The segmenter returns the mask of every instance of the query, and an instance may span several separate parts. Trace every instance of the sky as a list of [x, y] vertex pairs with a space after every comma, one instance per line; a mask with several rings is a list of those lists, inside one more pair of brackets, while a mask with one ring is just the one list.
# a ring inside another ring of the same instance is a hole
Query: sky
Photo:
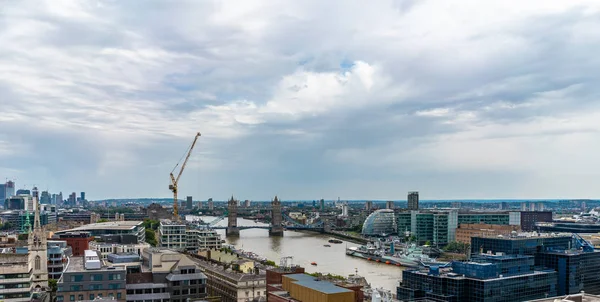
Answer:
[[179, 195], [223, 200], [233, 195], [238, 199], [269, 200], [277, 195], [282, 199], [384, 199], [405, 200], [408, 191], [419, 191], [422, 199], [521, 198], [600, 198], [600, 159], [600, 0], [493, 1], [464, 0], [456, 2], [439, 0], [323, 1], [181, 1], [52, 0], [42, 1], [0, 0], [0, 178], [15, 179], [17, 187], [67, 193], [85, 191], [88, 199], [152, 197], [169, 197], [169, 174], [199, 131], [201, 135], [179, 183]]

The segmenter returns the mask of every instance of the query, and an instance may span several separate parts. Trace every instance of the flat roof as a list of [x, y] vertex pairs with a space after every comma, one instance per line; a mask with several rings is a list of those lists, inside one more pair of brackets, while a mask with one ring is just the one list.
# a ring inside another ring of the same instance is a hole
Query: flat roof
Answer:
[[143, 223], [142, 221], [112, 221], [108, 222], [98, 223], [89, 224], [78, 227], [72, 229], [55, 232], [55, 234], [60, 234], [70, 232], [84, 231], [101, 230], [105, 229], [118, 230], [132, 230]]
[[531, 300], [528, 302], [554, 302], [559, 301], [557, 302], [567, 301], [571, 302], [572, 301], [580, 301], [578, 300], [574, 300], [579, 297], [581, 298], [580, 302], [600, 302], [600, 296], [596, 295], [593, 295], [585, 293], [586, 294], [573, 294], [565, 296], [561, 296], [539, 299], [535, 300]]
[[112, 266], [111, 265], [110, 270], [108, 266], [102, 266], [100, 269], [86, 270], [84, 266], [84, 261], [83, 257], [70, 257], [68, 262], [68, 266], [66, 267], [64, 272], [66, 273], [83, 272], [90, 272], [107, 271], [124, 272], [126, 267], [122, 266]]
[[290, 274], [283, 276], [297, 281], [293, 283], [327, 294], [332, 294], [339, 293], [352, 292], [352, 290], [337, 286], [331, 282], [327, 281], [318, 280], [317, 278], [307, 274]]

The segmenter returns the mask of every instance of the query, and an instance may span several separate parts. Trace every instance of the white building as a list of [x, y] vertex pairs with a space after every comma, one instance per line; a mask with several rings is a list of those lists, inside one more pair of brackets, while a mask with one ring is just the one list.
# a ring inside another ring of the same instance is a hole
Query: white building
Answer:
[[93, 251], [99, 251], [102, 258], [102, 260], [106, 260], [109, 254], [129, 254], [134, 253], [140, 256], [145, 248], [151, 248], [150, 244], [146, 243], [129, 244], [113, 243], [108, 243], [92, 241], [89, 244], [89, 249]]
[[204, 250], [221, 247], [221, 240], [220, 235], [213, 230], [205, 228], [193, 229], [187, 229], [187, 226], [181, 222], [176, 222], [167, 219], [161, 220], [158, 232], [159, 247], [180, 250], [186, 250], [190, 252], [195, 252], [199, 250]]

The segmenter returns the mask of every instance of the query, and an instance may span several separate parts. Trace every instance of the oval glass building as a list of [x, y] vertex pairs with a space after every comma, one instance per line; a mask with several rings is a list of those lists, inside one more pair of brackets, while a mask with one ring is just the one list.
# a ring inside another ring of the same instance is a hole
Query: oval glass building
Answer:
[[396, 231], [396, 222], [395, 218], [394, 211], [390, 209], [381, 209], [374, 212], [367, 217], [363, 225], [362, 232], [363, 235], [372, 236], [383, 236], [398, 232]]

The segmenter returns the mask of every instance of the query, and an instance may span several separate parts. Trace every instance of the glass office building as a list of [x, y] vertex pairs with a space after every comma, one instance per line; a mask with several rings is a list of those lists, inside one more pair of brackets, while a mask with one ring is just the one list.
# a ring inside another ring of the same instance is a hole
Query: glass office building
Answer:
[[539, 251], [547, 249], [566, 250], [571, 249], [572, 240], [572, 236], [554, 236], [546, 235], [544, 236], [535, 236], [525, 237], [521, 236], [496, 238], [474, 237], [471, 238], [471, 253], [476, 254], [492, 252], [493, 253], [502, 253], [510, 255], [534, 255]]
[[556, 270], [558, 274], [558, 280], [557, 287], [558, 295], [576, 294], [582, 291], [593, 294], [600, 294], [600, 251], [588, 252], [588, 253], [577, 250], [573, 251], [551, 251], [541, 252], [536, 255], [536, 265], [547, 267]]
[[397, 231], [395, 215], [393, 210], [387, 209], [382, 209], [374, 212], [369, 215], [366, 219], [363, 225], [362, 232], [363, 235], [372, 236], [381, 236], [393, 234]]
[[452, 268], [441, 268], [433, 267], [428, 270], [409, 270], [403, 271], [403, 280], [397, 291], [397, 297], [401, 300], [408, 300], [429, 298], [438, 301], [456, 302], [461, 301], [486, 302], [503, 302], [524, 301], [557, 295], [556, 286], [557, 272], [553, 270], [534, 270], [534, 256], [508, 256], [484, 255], [470, 262], [452, 262]]

